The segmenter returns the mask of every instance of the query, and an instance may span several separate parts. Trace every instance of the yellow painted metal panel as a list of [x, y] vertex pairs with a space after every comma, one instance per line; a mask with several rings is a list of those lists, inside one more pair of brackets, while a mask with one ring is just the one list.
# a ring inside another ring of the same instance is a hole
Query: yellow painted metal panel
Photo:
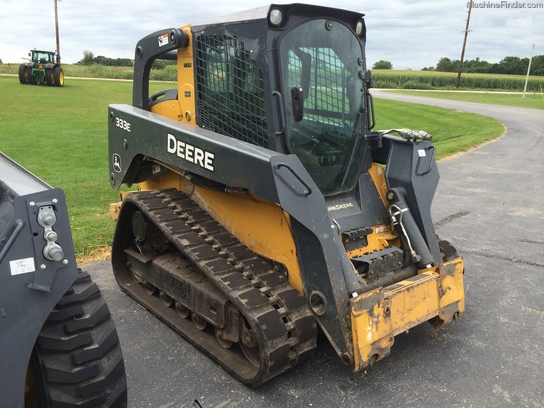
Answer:
[[178, 96], [176, 100], [167, 100], [161, 101], [153, 105], [150, 110], [154, 113], [162, 115], [191, 125], [196, 126], [195, 110], [196, 111], [194, 88], [194, 65], [192, 47], [192, 35], [189, 24], [180, 28], [189, 36], [189, 46], [187, 47], [178, 49], [177, 54], [177, 63], [178, 81], [177, 85], [178, 91]]
[[192, 36], [189, 24], [180, 28], [189, 36], [189, 47], [178, 49], [178, 99], [180, 104], [182, 119], [183, 122], [196, 126], [196, 119], [195, 114], [196, 110], [194, 82], [194, 66]]
[[391, 223], [378, 225], [373, 227], [373, 232], [366, 236], [368, 244], [369, 245], [346, 252], [350, 259], [370, 253], [381, 250], [386, 247], [391, 245], [399, 247], [400, 245], [400, 240], [397, 235], [392, 232], [393, 227]]
[[355, 370], [359, 370], [388, 355], [394, 342], [394, 336], [424, 322], [438, 317], [443, 325], [464, 313], [463, 271], [463, 259], [459, 258], [447, 264], [440, 270], [423, 270], [420, 274], [385, 288], [380, 288], [361, 295], [351, 301], [351, 316], [354, 348]]
[[[388, 223], [373, 226], [373, 232], [366, 236], [368, 245], [348, 251], [347, 251], [348, 258], [355, 258], [374, 251], [378, 251], [390, 245], [400, 247], [400, 240], [394, 230], [392, 223]], [[368, 172], [369, 173], [383, 203], [387, 208], [388, 204], [386, 197], [387, 187], [385, 179], [385, 172], [383, 167], [373, 162]]]
[[389, 204], [386, 198], [386, 194], [388, 190], [387, 185], [385, 179], [385, 171], [384, 167], [376, 163], [372, 163], [372, 164], [368, 171], [384, 204], [388, 208]]
[[160, 102], [153, 105], [150, 110], [154, 113], [171, 118], [176, 120], [181, 121], [182, 115], [180, 106], [178, 100], [165, 100]]
[[438, 316], [439, 320], [433, 323], [438, 327], [448, 323], [464, 314], [465, 309], [464, 290], [464, 262], [462, 258], [457, 258], [443, 265], [440, 270], [441, 275], [440, 282], [440, 310]]

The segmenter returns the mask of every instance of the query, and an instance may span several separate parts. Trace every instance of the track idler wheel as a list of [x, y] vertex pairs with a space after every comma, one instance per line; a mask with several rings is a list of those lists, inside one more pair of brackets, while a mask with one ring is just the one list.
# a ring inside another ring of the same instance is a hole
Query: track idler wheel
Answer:
[[172, 297], [171, 297], [162, 291], [160, 291], [159, 294], [159, 296], [161, 300], [166, 307], [170, 307], [172, 306], [174, 301], [173, 301]]
[[245, 319], [241, 318], [241, 337], [239, 345], [244, 355], [249, 362], [256, 367], [260, 367], [260, 355], [257, 340], [252, 330], [247, 323]]
[[178, 314], [181, 318], [186, 319], [190, 314], [190, 310], [182, 304], [178, 302], [175, 303], [175, 308]]
[[223, 348], [228, 349], [232, 346], [233, 342], [225, 339], [223, 337], [223, 331], [220, 329], [216, 327], [214, 327], [215, 334], [216, 338], [219, 343]]
[[133, 272], [135, 271], [130, 270], [130, 276], [133, 282], [137, 284], [143, 284], [143, 280], [135, 273]]
[[142, 283], [146, 291], [149, 295], [155, 295], [157, 292], [157, 288], [152, 284], [146, 281]]
[[207, 322], [202, 316], [195, 312], [192, 312], [191, 315], [193, 324], [194, 324], [196, 328], [202, 331], [206, 329], [207, 325]]

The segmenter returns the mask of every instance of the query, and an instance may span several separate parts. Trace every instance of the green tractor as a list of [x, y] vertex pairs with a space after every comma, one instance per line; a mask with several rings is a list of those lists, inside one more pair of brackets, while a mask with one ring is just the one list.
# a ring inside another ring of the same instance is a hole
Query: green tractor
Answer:
[[32, 50], [28, 55], [30, 57], [29, 62], [21, 64], [19, 68], [19, 80], [21, 84], [43, 84], [62, 87], [64, 84], [64, 74], [60, 64], [60, 57], [57, 53], [49, 51]]

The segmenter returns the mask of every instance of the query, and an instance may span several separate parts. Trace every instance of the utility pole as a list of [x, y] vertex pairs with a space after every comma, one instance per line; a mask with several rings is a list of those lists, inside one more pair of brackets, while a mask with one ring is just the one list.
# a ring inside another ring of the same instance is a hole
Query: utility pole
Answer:
[[531, 55], [528, 67], [526, 78], [523, 95], [522, 99], [524, 99], [526, 93], [529, 76], [531, 65], [533, 54], [535, 45], [533, 42], [532, 48]]
[[462, 50], [458, 72], [458, 73], [456, 85], [457, 90], [460, 86], [462, 69], [463, 65], [465, 51], [467, 39], [468, 36], [470, 19], [471, 11], [473, 4], [473, 0], [470, 0], [468, 14], [466, 25]]
[[60, 51], [59, 32], [58, 21], [58, 17], [57, 0], [54, 0], [55, 21], [56, 41], [56, 43], [57, 62], [60, 63], [60, 59], [61, 59], [60, 55]]

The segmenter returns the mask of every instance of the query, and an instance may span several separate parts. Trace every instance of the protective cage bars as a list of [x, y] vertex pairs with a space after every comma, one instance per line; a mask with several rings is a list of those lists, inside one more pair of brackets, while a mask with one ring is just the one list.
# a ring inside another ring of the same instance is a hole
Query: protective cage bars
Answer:
[[310, 83], [306, 92], [304, 103], [305, 118], [319, 123], [331, 125], [343, 125], [338, 119], [350, 112], [349, 101], [343, 91], [346, 87], [345, 70], [342, 62], [333, 49], [329, 48], [309, 48], [305, 47], [297, 50], [312, 62], [305, 67], [300, 56], [296, 55], [293, 51], [289, 51], [288, 65], [289, 77], [289, 88], [299, 86], [305, 82], [303, 77], [308, 75]]
[[266, 117], [263, 74], [258, 68], [241, 41], [227, 36], [209, 35], [201, 35], [196, 38], [197, 57], [196, 62], [196, 78], [198, 94], [198, 107], [202, 127], [247, 142], [268, 148], [269, 143]]

